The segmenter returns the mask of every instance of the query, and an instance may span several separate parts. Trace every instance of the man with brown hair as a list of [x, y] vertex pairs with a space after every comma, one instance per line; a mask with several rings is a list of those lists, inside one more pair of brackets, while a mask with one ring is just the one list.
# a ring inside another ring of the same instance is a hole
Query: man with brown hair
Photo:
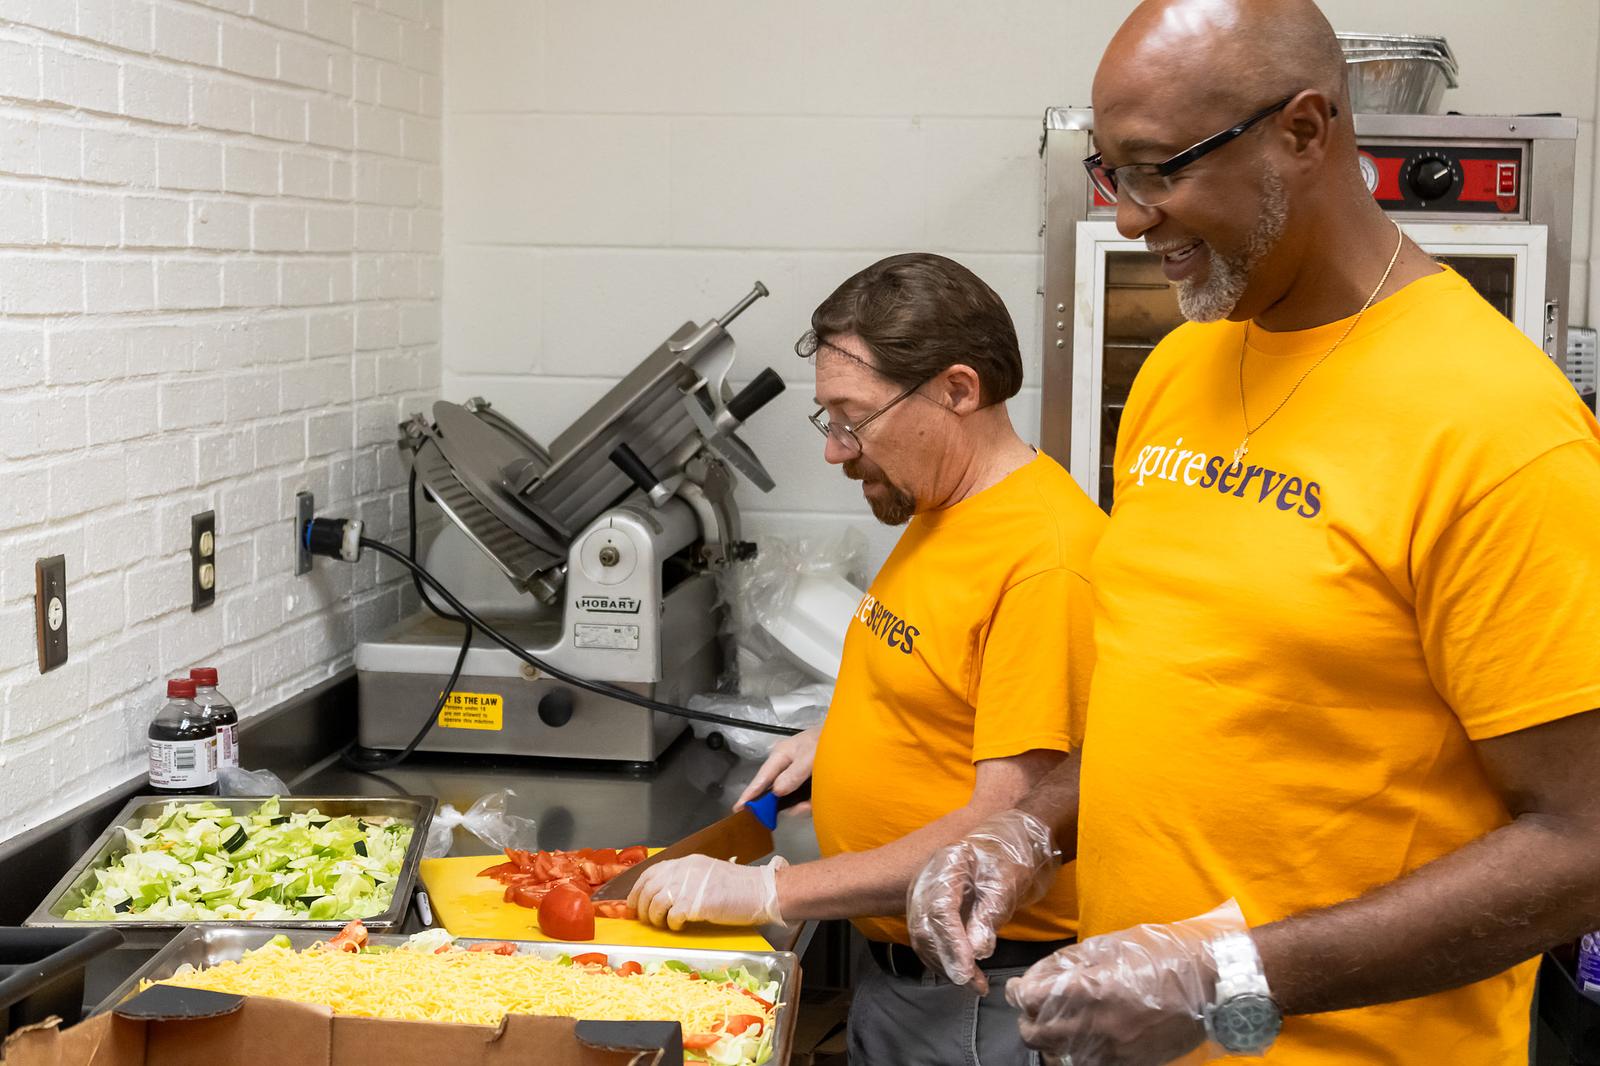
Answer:
[[1083, 941], [1038, 964], [1009, 988], [1029, 1044], [1082, 1065], [1166, 1063], [1191, 1052], [1264, 1055], [1267, 1063], [1497, 1066], [1526, 1061], [1536, 954], [1597, 925], [1600, 893], [1600, 672], [1584, 635], [1600, 629], [1600, 428], [1552, 362], [1462, 279], [1407, 240], [1362, 183], [1344, 61], [1333, 29], [1311, 0], [1146, 0], [1113, 37], [1093, 82], [1096, 154], [1085, 161], [1089, 179], [1116, 206], [1118, 230], [1160, 254], [1188, 322], [1164, 339], [1138, 373], [1119, 428], [1115, 512], [1094, 558], [1096, 671], [1084, 747], [1025, 801], [933, 860], [910, 905], [913, 942], [956, 981], [966, 978], [988, 930], [1030, 897], [1055, 848], [1076, 859]]
[[878, 970], [858, 983], [852, 1005], [850, 1059], [854, 1065], [1028, 1062], [1013, 1012], [1000, 993], [1003, 980], [1072, 940], [1076, 927], [1071, 872], [1001, 928], [988, 963], [996, 991], [988, 996], [938, 980], [910, 951], [903, 910], [910, 880], [931, 854], [1026, 795], [1079, 741], [1093, 657], [1086, 565], [1106, 519], [1062, 468], [1018, 437], [1004, 404], [1021, 386], [1022, 366], [1013, 323], [997, 295], [966, 268], [940, 255], [913, 253], [886, 258], [849, 279], [818, 307], [796, 351], [814, 361], [818, 408], [811, 421], [825, 438], [824, 457], [857, 481], [878, 520], [908, 527], [851, 619], [835, 695], [825, 726], [781, 743], [743, 798], [770, 787], [787, 794], [813, 773], [814, 820], [824, 858], [811, 864], [750, 867], [696, 857], [658, 865], [641, 878], [632, 897], [642, 920], [678, 928], [689, 921], [753, 924], [780, 919], [851, 918], [868, 939]]

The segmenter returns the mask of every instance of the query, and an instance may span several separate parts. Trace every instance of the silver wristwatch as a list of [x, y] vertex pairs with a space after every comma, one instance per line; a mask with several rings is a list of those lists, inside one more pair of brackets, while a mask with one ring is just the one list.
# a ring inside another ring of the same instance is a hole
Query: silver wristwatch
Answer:
[[1282, 1013], [1271, 997], [1255, 944], [1247, 933], [1229, 933], [1210, 941], [1207, 946], [1216, 965], [1217, 978], [1213, 1002], [1205, 1008], [1205, 1022], [1208, 1035], [1224, 1050], [1233, 1054], [1255, 1055], [1263, 1053], [1273, 1042], [1282, 1026]]

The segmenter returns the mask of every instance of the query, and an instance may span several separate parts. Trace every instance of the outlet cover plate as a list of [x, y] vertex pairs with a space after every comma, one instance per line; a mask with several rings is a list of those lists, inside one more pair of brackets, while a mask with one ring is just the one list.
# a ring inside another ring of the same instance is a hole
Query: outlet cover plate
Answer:
[[295, 576], [311, 573], [313, 565], [313, 557], [306, 546], [305, 529], [315, 516], [314, 495], [308, 491], [302, 491], [296, 494], [296, 517], [294, 525], [296, 551]]
[[[216, 580], [215, 513], [210, 510], [191, 516], [191, 540], [190, 544], [192, 595], [192, 611], [198, 611], [211, 605], [215, 600]], [[202, 569], [209, 567], [211, 580], [209, 586], [202, 581]]]
[[49, 672], [65, 663], [68, 658], [66, 595], [66, 571], [64, 554], [36, 560], [36, 615], [40, 673]]

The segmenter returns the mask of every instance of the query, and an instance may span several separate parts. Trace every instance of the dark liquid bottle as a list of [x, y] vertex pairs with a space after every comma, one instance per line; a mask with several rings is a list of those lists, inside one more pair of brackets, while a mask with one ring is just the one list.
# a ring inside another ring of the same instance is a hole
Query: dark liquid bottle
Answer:
[[148, 729], [149, 775], [152, 792], [174, 795], [215, 795], [217, 790], [217, 730], [215, 724], [205, 718], [202, 709], [195, 703], [196, 685], [192, 679], [173, 679], [168, 681], [168, 701]]
[[203, 717], [215, 725], [217, 733], [217, 764], [219, 769], [240, 766], [237, 725], [240, 717], [230, 701], [217, 690], [218, 672], [215, 667], [198, 667], [190, 670], [190, 677], [196, 684], [196, 703], [200, 706]]

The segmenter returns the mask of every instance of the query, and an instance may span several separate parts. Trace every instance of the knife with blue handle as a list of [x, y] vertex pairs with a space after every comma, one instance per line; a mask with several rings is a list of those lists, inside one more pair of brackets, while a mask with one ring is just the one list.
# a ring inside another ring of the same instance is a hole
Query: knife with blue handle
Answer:
[[614, 877], [594, 893], [593, 900], [625, 900], [644, 870], [658, 863], [697, 854], [747, 863], [763, 858], [774, 850], [773, 831], [776, 827], [778, 812], [810, 798], [810, 786], [807, 782], [791, 793], [780, 798], [769, 791], [746, 804], [743, 808], [720, 820], [677, 841]]

